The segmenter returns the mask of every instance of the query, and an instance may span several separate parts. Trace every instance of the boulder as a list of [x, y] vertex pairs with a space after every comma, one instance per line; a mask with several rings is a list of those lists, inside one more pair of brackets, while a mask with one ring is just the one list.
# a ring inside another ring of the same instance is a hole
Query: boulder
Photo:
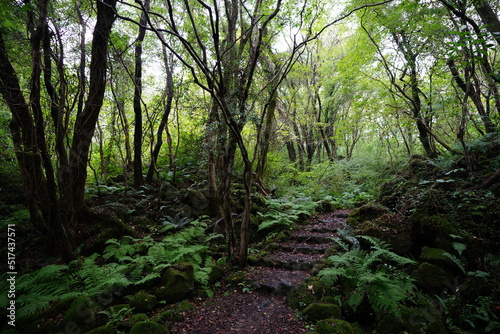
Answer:
[[307, 321], [314, 322], [328, 318], [339, 319], [341, 315], [341, 310], [339, 306], [334, 304], [324, 303], [312, 303], [307, 306], [301, 313], [307, 320]]
[[367, 221], [371, 221], [376, 219], [386, 214], [390, 213], [390, 211], [387, 207], [374, 203], [369, 203], [353, 210], [352, 210], [347, 219], [346, 223], [351, 226], [356, 227]]
[[194, 271], [192, 267], [188, 265], [181, 268], [169, 267], [162, 276], [162, 285], [155, 290], [155, 294], [160, 300], [164, 300], [169, 304], [175, 303], [190, 297], [194, 291], [195, 284], [194, 281]]
[[127, 299], [129, 299], [129, 305], [133, 308], [135, 312], [143, 313], [144, 312], [149, 312], [156, 308], [158, 304], [157, 297], [153, 295], [149, 294], [144, 291], [141, 291], [134, 295], [135, 296], [131, 296]]
[[348, 322], [343, 320], [337, 319], [325, 319], [317, 322], [315, 327], [315, 331], [319, 334], [355, 334], [355, 331], [352, 325]]
[[167, 334], [168, 330], [165, 326], [161, 325], [156, 322], [152, 321], [143, 321], [136, 323], [131, 329], [129, 333], [130, 334]]

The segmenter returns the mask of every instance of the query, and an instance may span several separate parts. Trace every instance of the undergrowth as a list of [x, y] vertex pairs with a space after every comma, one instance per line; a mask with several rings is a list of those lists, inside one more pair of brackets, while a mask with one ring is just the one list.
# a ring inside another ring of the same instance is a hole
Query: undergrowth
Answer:
[[[181, 230], [171, 225], [164, 227], [163, 232], [175, 229], [175, 233], [168, 235], [160, 240], [155, 240], [151, 235], [137, 239], [127, 236], [120, 240], [114, 239], [107, 240], [108, 245], [102, 254], [94, 254], [83, 259], [74, 261], [67, 265], [48, 265], [37, 271], [17, 277], [16, 288], [17, 317], [20, 321], [43, 310], [56, 301], [79, 296], [86, 296], [94, 298], [102, 294], [109, 296], [120, 295], [128, 286], [139, 286], [159, 277], [164, 269], [172, 266], [177, 263], [184, 262], [192, 264], [196, 281], [209, 292], [208, 284], [209, 274], [214, 261], [210, 254], [209, 244], [214, 240], [223, 237], [218, 234], [206, 235], [206, 223], [194, 220], [190, 225]], [[6, 276], [2, 274], [1, 291], [7, 291]], [[2, 308], [7, 307], [8, 301], [3, 294], [0, 303]]]
[[329, 287], [340, 283], [343, 287], [345, 304], [355, 311], [364, 302], [368, 301], [377, 314], [388, 313], [401, 318], [401, 306], [410, 299], [416, 288], [412, 279], [400, 267], [413, 264], [413, 260], [401, 256], [391, 251], [386, 243], [375, 238], [366, 236], [357, 236], [357, 238], [369, 242], [371, 246], [369, 251], [358, 249], [351, 250], [339, 255], [332, 255], [328, 259], [331, 266], [320, 271], [318, 275]]
[[259, 211], [258, 215], [262, 221], [258, 228], [258, 231], [267, 230], [265, 231], [281, 230], [288, 229], [295, 223], [304, 219], [313, 213], [318, 204], [318, 203], [305, 196], [300, 196], [295, 198], [285, 197], [277, 199], [268, 199], [267, 204], [268, 210], [263, 213]]
[[361, 203], [372, 201], [378, 194], [379, 189], [382, 184], [392, 178], [396, 170], [401, 168], [401, 163], [391, 165], [383, 163], [376, 159], [358, 157], [347, 160], [326, 161], [314, 165], [303, 171], [288, 163], [281, 166], [275, 166], [274, 173], [270, 177], [272, 186], [276, 188], [278, 197], [286, 195], [291, 196], [305, 196], [310, 198], [314, 201], [326, 200], [339, 207], [346, 208], [351, 208]]

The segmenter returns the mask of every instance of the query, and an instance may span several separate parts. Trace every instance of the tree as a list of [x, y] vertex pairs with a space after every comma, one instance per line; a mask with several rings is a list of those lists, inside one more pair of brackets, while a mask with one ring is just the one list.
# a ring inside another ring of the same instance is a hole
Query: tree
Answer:
[[[63, 119], [65, 107], [65, 95], [58, 95], [52, 82], [50, 38], [52, 34], [49, 27], [49, 0], [39, 1], [36, 8], [27, 6], [27, 18], [31, 52], [31, 71], [28, 104], [21, 88], [21, 81], [10, 60], [9, 53], [4, 37], [8, 32], [0, 28], [0, 91], [12, 114], [11, 132], [24, 185], [32, 222], [40, 231], [54, 240], [63, 259], [68, 260], [74, 257], [70, 237], [76, 224], [89, 215], [84, 202], [84, 194], [87, 172], [88, 154], [104, 94], [106, 79], [106, 64], [109, 36], [115, 16], [115, 0], [96, 1], [97, 17], [94, 30], [91, 56], [89, 89], [85, 105], [76, 116], [71, 146], [67, 152], [62, 137], [66, 135], [68, 128], [63, 126]], [[42, 77], [44, 80], [46, 93], [49, 98], [51, 114], [56, 139], [58, 168], [54, 168], [47, 144], [47, 136], [42, 101]], [[60, 71], [61, 79], [64, 83], [64, 73]], [[65, 87], [61, 86], [59, 92], [63, 92]]]

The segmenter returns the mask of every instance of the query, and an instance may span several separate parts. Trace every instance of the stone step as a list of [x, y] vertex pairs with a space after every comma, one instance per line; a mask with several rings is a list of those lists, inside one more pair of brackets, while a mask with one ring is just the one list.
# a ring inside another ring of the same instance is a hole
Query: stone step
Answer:
[[278, 251], [267, 254], [259, 263], [264, 266], [287, 269], [290, 270], [299, 270], [308, 271], [312, 269], [317, 262], [321, 260], [324, 256], [324, 254], [309, 254], [293, 253]]
[[290, 239], [300, 243], [317, 244], [332, 244], [332, 238], [337, 237], [337, 234], [333, 232], [321, 233], [323, 232], [316, 232], [300, 231], [300, 230], [295, 232], [291, 235]]
[[336, 227], [325, 225], [305, 225], [301, 227], [300, 230], [311, 232], [326, 233], [336, 233], [338, 229], [338, 227]]
[[293, 241], [289, 241], [291, 242], [280, 243], [277, 245], [280, 250], [284, 252], [292, 253], [311, 254], [320, 254], [325, 252], [331, 245], [328, 243], [313, 243], [315, 244]]
[[299, 270], [289, 270], [278, 268], [257, 266], [248, 269], [244, 278], [247, 282], [248, 280], [254, 288], [275, 295], [283, 295], [289, 292], [292, 288], [297, 286], [306, 278], [311, 275], [305, 271]]

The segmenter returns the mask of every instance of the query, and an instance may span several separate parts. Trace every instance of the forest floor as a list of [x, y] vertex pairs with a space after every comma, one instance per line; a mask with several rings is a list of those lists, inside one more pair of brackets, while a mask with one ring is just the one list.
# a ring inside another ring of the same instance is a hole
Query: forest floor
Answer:
[[240, 287], [234, 287], [219, 291], [214, 297], [203, 300], [199, 300], [196, 307], [192, 310], [185, 313], [182, 321], [174, 324], [169, 332], [174, 333], [208, 334], [219, 333], [259, 334], [290, 333], [299, 334], [308, 332], [308, 326], [297, 311], [287, 305], [286, 293], [310, 276], [314, 266], [325, 256], [325, 251], [332, 246], [332, 237], [336, 237], [336, 231], [347, 218], [349, 210], [340, 210], [332, 213], [326, 213], [315, 216], [300, 224], [296, 230], [291, 233], [290, 238], [272, 245], [273, 250], [268, 252], [245, 270], [242, 278], [235, 274], [234, 279], [241, 279]]

